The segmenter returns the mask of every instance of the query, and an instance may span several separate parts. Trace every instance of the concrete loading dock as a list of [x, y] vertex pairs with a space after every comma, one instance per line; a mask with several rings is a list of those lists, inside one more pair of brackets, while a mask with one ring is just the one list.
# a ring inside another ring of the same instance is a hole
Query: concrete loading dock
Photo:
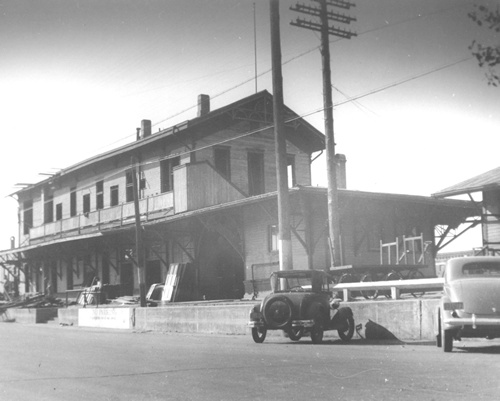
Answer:
[[[132, 329], [140, 331], [155, 331], [212, 334], [245, 335], [250, 333], [247, 325], [250, 308], [258, 301], [236, 301], [224, 303], [184, 303], [152, 308], [130, 307], [106, 307], [66, 308], [58, 310], [58, 322], [63, 325], [125, 329]], [[434, 312], [439, 302], [438, 298], [346, 302], [342, 304], [352, 308], [356, 325], [362, 327], [357, 331], [362, 337], [370, 340], [383, 339], [397, 339], [403, 341], [434, 341]]]

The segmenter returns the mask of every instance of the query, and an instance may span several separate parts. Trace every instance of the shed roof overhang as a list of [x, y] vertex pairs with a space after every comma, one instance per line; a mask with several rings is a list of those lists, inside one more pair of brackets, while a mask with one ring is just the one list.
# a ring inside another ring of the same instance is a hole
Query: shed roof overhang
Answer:
[[471, 178], [437, 192], [432, 195], [437, 198], [441, 198], [478, 192], [481, 192], [500, 189], [500, 167], [494, 169]]
[[[398, 194], [368, 192], [339, 189], [339, 202], [349, 205], [351, 200], [359, 200], [368, 202], [379, 201], [408, 205], [420, 205], [427, 208], [434, 225], [447, 225], [451, 227], [456, 227], [462, 223], [466, 223], [469, 217], [481, 216], [476, 205], [470, 201], [446, 199], [437, 199], [432, 197]], [[264, 194], [217, 205], [160, 218], [143, 223], [144, 228], [153, 227], [159, 224], [171, 224], [194, 217], [236, 209], [277, 199], [277, 191]], [[121, 234], [135, 229], [135, 225], [132, 223], [128, 225], [91, 234], [56, 239], [33, 245], [13, 249], [0, 252], [0, 256], [39, 249], [47, 246], [64, 245], [70, 241], [85, 240], [91, 238]], [[295, 197], [302, 193], [326, 200], [327, 192], [326, 188], [316, 187], [294, 187], [289, 190], [290, 196]]]

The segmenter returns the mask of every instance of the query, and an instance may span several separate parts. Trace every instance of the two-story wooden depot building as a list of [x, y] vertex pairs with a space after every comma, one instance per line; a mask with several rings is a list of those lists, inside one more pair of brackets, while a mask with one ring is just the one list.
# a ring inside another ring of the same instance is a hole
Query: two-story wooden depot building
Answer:
[[[266, 277], [278, 267], [277, 234], [277, 205], [272, 97], [266, 90], [210, 112], [210, 99], [204, 94], [198, 98], [198, 117], [153, 134], [150, 121], [143, 120], [135, 142], [96, 156], [60, 171], [46, 180], [19, 190], [16, 194], [19, 204], [19, 247], [0, 253], [0, 264], [4, 271], [0, 279], [19, 286], [19, 293], [52, 291], [58, 293], [88, 285], [97, 275], [103, 283], [118, 286], [122, 295], [137, 294], [139, 290], [135, 250], [135, 220], [132, 160], [137, 160], [140, 218], [144, 236], [146, 288], [153, 283], [164, 282], [170, 265], [190, 263], [193, 268], [191, 297], [201, 299], [241, 298], [252, 291], [248, 283]], [[343, 264], [380, 264], [380, 241], [392, 241], [399, 236], [420, 232], [430, 245], [427, 274], [433, 276], [433, 257], [437, 253], [435, 226], [455, 227], [477, 212], [469, 202], [416, 196], [361, 192], [345, 190], [345, 157], [337, 155]], [[331, 266], [327, 235], [327, 189], [311, 186], [311, 164], [313, 156], [324, 149], [324, 135], [286, 107], [286, 135], [294, 269], [327, 269]]]

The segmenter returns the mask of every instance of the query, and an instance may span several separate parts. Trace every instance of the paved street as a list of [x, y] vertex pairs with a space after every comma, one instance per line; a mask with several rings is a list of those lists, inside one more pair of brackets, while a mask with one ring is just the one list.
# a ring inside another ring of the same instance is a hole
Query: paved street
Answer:
[[62, 327], [54, 325], [28, 325], [0, 323], [0, 337], [2, 345], [2, 362], [0, 366], [0, 400], [261, 400], [471, 400], [497, 400], [500, 389], [498, 374], [500, 370], [500, 342], [473, 341], [463, 344], [453, 353], [445, 354], [432, 345], [375, 343], [367, 343], [358, 339], [347, 345], [331, 340], [322, 345], [312, 345], [307, 338], [295, 344], [280, 336], [272, 336], [263, 344], [254, 344], [250, 336], [223, 336], [147, 333]]

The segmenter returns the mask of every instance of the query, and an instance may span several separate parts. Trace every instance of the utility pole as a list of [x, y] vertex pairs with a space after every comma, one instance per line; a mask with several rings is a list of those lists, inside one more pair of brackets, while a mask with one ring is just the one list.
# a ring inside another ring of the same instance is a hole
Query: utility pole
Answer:
[[278, 215], [279, 221], [278, 232], [278, 242], [280, 270], [292, 270], [293, 266], [291, 240], [291, 232], [289, 218], [289, 204], [287, 171], [286, 146], [283, 105], [283, 89], [281, 59], [280, 27], [279, 20], [279, 0], [270, 0], [270, 12], [272, 64], [273, 100], [273, 109], [275, 144], [277, 185], [278, 193]]
[[348, 24], [356, 19], [347, 15], [335, 13], [329, 10], [328, 6], [336, 7], [348, 10], [356, 4], [341, 0], [313, 0], [319, 3], [319, 7], [298, 4], [290, 8], [291, 10], [306, 14], [320, 18], [320, 23], [299, 18], [291, 22], [291, 25], [321, 32], [321, 47], [323, 78], [323, 94], [325, 129], [325, 141], [327, 165], [327, 175], [328, 187], [327, 191], [328, 201], [328, 214], [330, 247], [332, 256], [332, 266], [339, 266], [341, 262], [340, 235], [340, 222], [336, 170], [333, 110], [330, 60], [329, 37], [330, 34], [343, 38], [349, 39], [357, 34], [352, 32], [329, 25], [329, 20]]
[[137, 175], [137, 161], [136, 157], [132, 157], [132, 175], [134, 199], [135, 221], [135, 226], [136, 230], [135, 235], [136, 243], [137, 265], [137, 272], [140, 295], [140, 307], [146, 307], [145, 288], [145, 273], [144, 256], [143, 235], [140, 217], [139, 196], [139, 189]]

